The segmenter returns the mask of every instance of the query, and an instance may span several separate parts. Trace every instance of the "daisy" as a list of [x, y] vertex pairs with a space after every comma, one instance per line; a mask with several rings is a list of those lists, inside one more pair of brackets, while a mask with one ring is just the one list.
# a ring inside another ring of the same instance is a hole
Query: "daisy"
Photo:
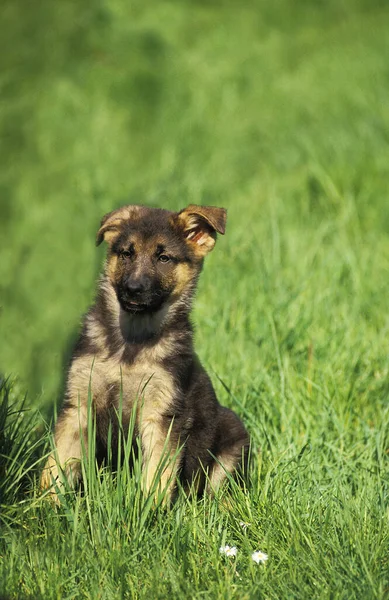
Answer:
[[252, 560], [256, 562], [258, 564], [264, 564], [268, 559], [268, 555], [260, 551], [255, 551], [257, 552], [252, 553]]
[[237, 549], [234, 545], [233, 547], [228, 546], [230, 545], [220, 546], [219, 551], [220, 553], [225, 555], [229, 557], [235, 557], [237, 553]]

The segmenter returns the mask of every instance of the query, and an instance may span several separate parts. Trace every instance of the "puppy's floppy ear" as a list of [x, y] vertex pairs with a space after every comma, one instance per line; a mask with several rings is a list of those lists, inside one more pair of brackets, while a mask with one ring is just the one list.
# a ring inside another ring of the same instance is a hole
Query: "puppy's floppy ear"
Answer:
[[102, 218], [99, 229], [96, 236], [96, 246], [98, 246], [105, 240], [109, 242], [113, 239], [118, 232], [121, 221], [122, 220], [115, 218], [114, 214], [116, 211], [107, 214]]
[[141, 207], [134, 205], [127, 205], [129, 206], [124, 206], [107, 214], [102, 218], [99, 229], [96, 236], [96, 246], [100, 245], [103, 240], [110, 242], [117, 236], [124, 221], [129, 221], [139, 212]]
[[216, 233], [224, 234], [225, 230], [227, 215], [227, 211], [223, 208], [193, 205], [190, 205], [178, 213], [178, 220], [180, 225], [183, 229], [184, 236], [198, 257], [203, 257], [214, 248], [216, 240]]

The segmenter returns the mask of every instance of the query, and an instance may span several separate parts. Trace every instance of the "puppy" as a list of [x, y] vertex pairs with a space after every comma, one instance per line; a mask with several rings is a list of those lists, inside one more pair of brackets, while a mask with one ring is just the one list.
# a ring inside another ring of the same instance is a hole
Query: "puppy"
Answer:
[[[96, 425], [96, 447], [102, 456], [108, 451], [107, 444], [121, 431], [128, 432], [131, 415], [135, 414], [134, 438], [139, 438], [142, 454], [142, 471], [146, 494], [156, 485], [166, 492], [167, 498], [174, 498], [178, 478], [186, 490], [193, 486], [199, 494], [217, 489], [228, 474], [245, 471], [250, 437], [235, 413], [218, 403], [210, 380], [193, 349], [193, 332], [190, 320], [191, 306], [204, 258], [214, 247], [217, 233], [225, 234], [226, 209], [191, 205], [178, 213], [131, 204], [109, 213], [102, 219], [95, 243], [108, 242], [108, 253], [104, 273], [100, 280], [95, 302], [85, 317], [81, 334], [73, 354], [68, 374], [65, 401], [55, 429], [55, 451], [49, 458], [42, 475], [41, 488], [60, 487], [62, 474], [74, 486], [81, 478], [81, 460], [83, 449], [88, 447], [88, 401], [91, 405]], [[119, 406], [122, 412], [120, 429], [118, 422]]]

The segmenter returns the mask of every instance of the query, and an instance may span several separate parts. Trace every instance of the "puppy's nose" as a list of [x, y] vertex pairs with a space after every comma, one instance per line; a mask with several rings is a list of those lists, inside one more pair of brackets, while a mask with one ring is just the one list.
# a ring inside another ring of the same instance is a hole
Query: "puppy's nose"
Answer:
[[150, 288], [150, 280], [147, 276], [143, 276], [139, 278], [129, 278], [126, 283], [127, 292], [134, 295], [140, 294], [149, 290]]

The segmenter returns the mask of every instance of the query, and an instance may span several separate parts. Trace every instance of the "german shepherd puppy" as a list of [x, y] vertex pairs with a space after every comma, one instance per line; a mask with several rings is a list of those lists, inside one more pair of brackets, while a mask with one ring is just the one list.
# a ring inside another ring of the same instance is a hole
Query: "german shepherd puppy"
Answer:
[[123, 430], [128, 431], [131, 414], [136, 414], [134, 436], [140, 440], [145, 491], [149, 492], [158, 476], [160, 489], [166, 489], [168, 498], [174, 498], [177, 478], [187, 490], [194, 484], [197, 493], [217, 489], [228, 473], [234, 474], [246, 468], [250, 437], [234, 412], [218, 404], [210, 379], [193, 350], [193, 332], [190, 320], [192, 302], [204, 258], [215, 246], [216, 232], [225, 234], [226, 209], [191, 205], [178, 213], [129, 204], [104, 216], [97, 234], [96, 244], [108, 242], [108, 254], [104, 272], [99, 283], [96, 300], [84, 319], [82, 331], [72, 357], [67, 380], [65, 403], [55, 428], [55, 452], [48, 458], [41, 480], [43, 490], [60, 484], [62, 474], [74, 486], [81, 477], [82, 446], [87, 447], [88, 398], [91, 398], [96, 427], [96, 446], [104, 454], [107, 450], [109, 428], [118, 432], [117, 413], [121, 405]]

